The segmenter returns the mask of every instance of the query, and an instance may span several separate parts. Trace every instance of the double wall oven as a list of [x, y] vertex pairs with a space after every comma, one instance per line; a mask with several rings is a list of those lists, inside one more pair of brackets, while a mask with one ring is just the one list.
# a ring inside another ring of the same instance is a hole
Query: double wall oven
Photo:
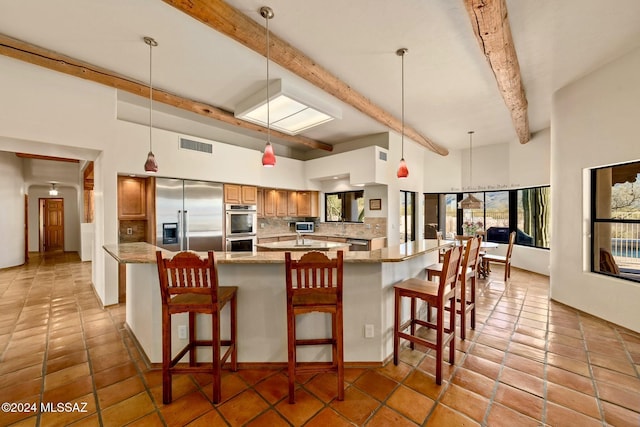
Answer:
[[247, 205], [225, 204], [225, 211], [226, 251], [230, 252], [245, 251], [253, 251], [257, 242], [256, 234], [257, 232], [257, 210], [256, 205]]

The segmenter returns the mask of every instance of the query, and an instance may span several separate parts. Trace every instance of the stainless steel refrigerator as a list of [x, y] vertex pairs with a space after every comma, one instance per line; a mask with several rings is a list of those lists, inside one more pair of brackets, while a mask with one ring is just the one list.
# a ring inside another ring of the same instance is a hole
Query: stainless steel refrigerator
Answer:
[[156, 178], [156, 220], [157, 246], [173, 251], [190, 250], [195, 251], [223, 251], [223, 185], [218, 183], [165, 178]]

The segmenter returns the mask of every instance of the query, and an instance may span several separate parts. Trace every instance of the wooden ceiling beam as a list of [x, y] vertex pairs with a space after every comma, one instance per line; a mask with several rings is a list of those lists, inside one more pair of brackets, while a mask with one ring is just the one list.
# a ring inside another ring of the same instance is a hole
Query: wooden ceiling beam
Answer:
[[[39, 66], [122, 90], [144, 97], [149, 99], [149, 86], [120, 75], [112, 71], [13, 38], [0, 34], [0, 54]], [[267, 128], [245, 121], [236, 118], [233, 113], [207, 104], [189, 99], [159, 89], [153, 88], [153, 100], [238, 127], [261, 133], [266, 135]], [[272, 137], [311, 148], [332, 151], [333, 145], [301, 136], [290, 135], [271, 129]]]
[[[270, 32], [270, 60], [304, 79], [340, 100], [397, 132], [402, 133], [402, 122], [339, 79], [303, 53], [276, 35]], [[163, 0], [163, 1], [217, 31], [230, 37], [261, 55], [266, 56], [266, 37], [265, 28], [222, 0]], [[444, 156], [448, 155], [448, 150], [422, 135], [415, 129], [404, 124], [404, 135], [434, 152]]]
[[517, 136], [521, 144], [527, 143], [531, 137], [528, 116], [528, 104], [521, 76], [520, 69], [509, 24], [506, 4], [505, 0], [463, 0], [472, 25], [473, 30], [480, 47], [490, 66], [496, 79], [497, 85], [510, 112]]
[[79, 163], [79, 160], [77, 159], [66, 158], [41, 155], [25, 153], [15, 153], [17, 157], [32, 159], [42, 160], [57, 161], [64, 162]]

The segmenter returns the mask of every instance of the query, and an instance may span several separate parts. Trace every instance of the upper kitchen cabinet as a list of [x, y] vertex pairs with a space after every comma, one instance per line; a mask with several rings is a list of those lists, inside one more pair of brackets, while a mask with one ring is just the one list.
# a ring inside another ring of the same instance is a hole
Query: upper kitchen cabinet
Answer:
[[257, 191], [257, 215], [260, 219], [260, 217], [264, 217], [264, 192], [265, 192], [263, 188], [258, 188]]
[[318, 191], [298, 191], [297, 194], [296, 200], [297, 216], [304, 217], [318, 217]]
[[318, 191], [291, 191], [279, 189], [272, 189], [262, 188], [258, 190], [258, 217], [318, 217]]
[[146, 179], [142, 178], [125, 176], [118, 176], [118, 219], [141, 220], [147, 219], [147, 196]]
[[257, 187], [253, 186], [248, 186], [233, 184], [224, 184], [224, 195], [225, 203], [232, 204], [257, 204]]
[[284, 217], [288, 216], [288, 190], [276, 190], [276, 216], [280, 217]]

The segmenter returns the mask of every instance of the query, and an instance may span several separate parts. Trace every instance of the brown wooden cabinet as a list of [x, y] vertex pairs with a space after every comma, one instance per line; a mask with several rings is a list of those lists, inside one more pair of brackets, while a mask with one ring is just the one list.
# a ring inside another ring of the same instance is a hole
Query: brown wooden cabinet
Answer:
[[287, 198], [287, 215], [290, 216], [298, 216], [298, 201], [297, 203], [298, 197], [297, 199], [298, 192], [294, 191], [288, 191]]
[[263, 215], [266, 217], [276, 217], [276, 207], [277, 191], [274, 189], [264, 189], [264, 204]]
[[260, 219], [260, 217], [264, 217], [264, 189], [262, 188], [257, 188], [256, 197], [257, 215]]
[[257, 187], [253, 186], [247, 186], [235, 184], [224, 184], [224, 195], [225, 203], [234, 204], [257, 204]]
[[276, 190], [276, 216], [283, 217], [288, 215], [288, 190]]
[[147, 219], [147, 207], [146, 184], [146, 179], [137, 177], [119, 176], [118, 179], [118, 215], [119, 219]]

